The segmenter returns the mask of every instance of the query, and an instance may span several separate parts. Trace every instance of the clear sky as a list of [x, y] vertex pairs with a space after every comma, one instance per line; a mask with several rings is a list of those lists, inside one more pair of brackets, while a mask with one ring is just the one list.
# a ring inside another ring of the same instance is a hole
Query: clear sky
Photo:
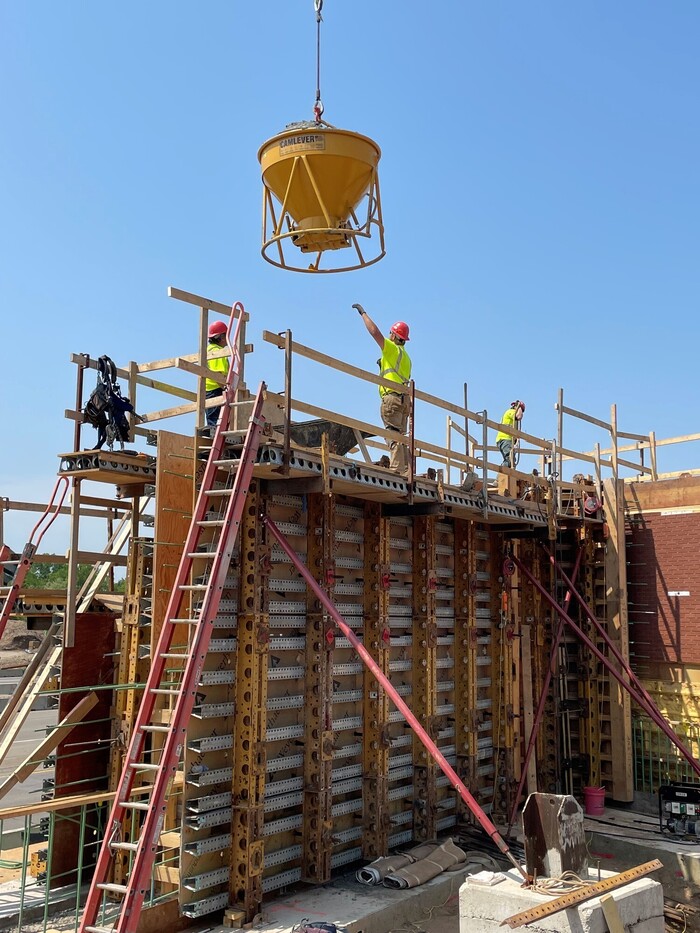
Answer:
[[[698, 120], [700, 7], [695, 0], [566, 3], [493, 1], [432, 4], [410, 0], [324, 0], [321, 87], [328, 122], [369, 135], [382, 147], [380, 174], [388, 256], [372, 268], [340, 275], [315, 277], [277, 270], [260, 258], [261, 188], [257, 149], [290, 122], [311, 117], [315, 88], [315, 20], [312, 0], [87, 3], [35, 0], [2, 4], [0, 31], [0, 262], [2, 418], [1, 496], [44, 500], [53, 485], [59, 452], [72, 448], [72, 424], [62, 417], [76, 395], [71, 352], [107, 353], [122, 365], [196, 350], [196, 312], [165, 297], [168, 284], [227, 302], [240, 298], [251, 315], [250, 338], [257, 346], [247, 374], [282, 389], [282, 354], [262, 345], [260, 332], [291, 328], [296, 340], [372, 370], [377, 349], [350, 305], [360, 301], [384, 331], [398, 318], [410, 323], [414, 375], [422, 389], [458, 402], [468, 381], [470, 407], [497, 417], [515, 396], [527, 400], [525, 430], [549, 438], [556, 434], [554, 403], [561, 385], [568, 405], [607, 421], [616, 401], [622, 430], [668, 437], [695, 432], [700, 261], [700, 124]], [[295, 371], [295, 396], [372, 421], [378, 419], [375, 387], [350, 384], [300, 362]], [[698, 445], [663, 452], [662, 471], [699, 466]], [[564, 441], [583, 450], [602, 438], [572, 424]], [[418, 435], [444, 439], [444, 417], [417, 425]]]

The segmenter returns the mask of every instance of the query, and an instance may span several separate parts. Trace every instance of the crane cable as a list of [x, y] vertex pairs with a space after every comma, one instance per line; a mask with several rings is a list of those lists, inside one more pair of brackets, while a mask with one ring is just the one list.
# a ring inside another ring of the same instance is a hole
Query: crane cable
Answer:
[[316, 55], [316, 96], [313, 110], [315, 122], [320, 124], [324, 108], [321, 98], [320, 85], [320, 62], [321, 40], [321, 29], [323, 0], [314, 0], [314, 7], [316, 15], [317, 32]]

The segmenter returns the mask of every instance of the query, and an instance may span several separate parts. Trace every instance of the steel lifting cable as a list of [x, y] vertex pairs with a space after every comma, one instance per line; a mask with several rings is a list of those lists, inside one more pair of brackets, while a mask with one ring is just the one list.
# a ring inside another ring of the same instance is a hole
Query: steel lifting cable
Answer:
[[316, 53], [316, 95], [313, 110], [315, 122], [320, 124], [324, 108], [321, 98], [320, 83], [320, 65], [321, 43], [321, 29], [322, 17], [321, 13], [323, 5], [323, 0], [314, 0], [314, 7], [316, 15], [317, 32]]

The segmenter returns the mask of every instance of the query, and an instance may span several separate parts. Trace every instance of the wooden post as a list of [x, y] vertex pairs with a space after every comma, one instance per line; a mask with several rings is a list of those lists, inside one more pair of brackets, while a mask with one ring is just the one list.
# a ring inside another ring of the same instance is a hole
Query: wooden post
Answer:
[[602, 482], [601, 465], [600, 461], [601, 455], [600, 443], [596, 443], [595, 448], [595, 455], [596, 493], [599, 501], [602, 501]]
[[655, 481], [658, 480], [657, 463], [657, 458], [656, 439], [655, 432], [651, 431], [649, 435], [650, 449], [650, 457], [651, 479]]
[[[605, 502], [605, 516], [609, 531], [605, 549], [605, 595], [609, 636], [626, 662], [629, 662], [629, 642], [624, 522], [624, 482], [614, 479], [609, 479], [604, 482]], [[634, 753], [632, 743], [631, 703], [630, 694], [616, 680], [610, 679], [610, 700], [611, 744], [614, 751], [612, 766], [612, 796], [616, 801], [632, 802], [634, 794], [633, 767]]]
[[[76, 411], [81, 413], [82, 409], [84, 374], [85, 368], [89, 360], [89, 355], [82, 358], [85, 362], [81, 361], [78, 365], [77, 381], [76, 386]], [[74, 427], [74, 450], [77, 451], [81, 449], [81, 430], [82, 420], [76, 420]]]
[[245, 396], [246, 387], [245, 380], [245, 362], [246, 344], [245, 340], [246, 332], [246, 325], [247, 315], [243, 314], [239, 333], [238, 346], [233, 350], [237, 351], [239, 362], [239, 379], [236, 391], [235, 401]]
[[488, 519], [488, 418], [486, 408], [483, 412], [482, 451], [482, 484], [483, 514], [485, 519]]
[[618, 443], [617, 420], [617, 408], [615, 402], [611, 406], [611, 424], [610, 429], [611, 439], [613, 480], [617, 483], [619, 466], [618, 461]]
[[[208, 313], [206, 307], [200, 307], [200, 314], [199, 357], [199, 365], [207, 368], [208, 323]], [[206, 379], [200, 378], [197, 384], [196, 421], [198, 426], [204, 427], [206, 423], [205, 414], [206, 388]]]
[[447, 450], [445, 465], [447, 483], [450, 484], [451, 480], [450, 474], [451, 466], [450, 452], [451, 452], [452, 421], [451, 417], [448, 413], [446, 423], [446, 452]]
[[467, 412], [468, 412], [468, 387], [466, 381], [464, 384], [464, 407], [465, 411], [464, 418], [465, 444], [465, 454], [468, 456], [473, 454], [473, 447], [470, 451], [469, 440], [469, 420]]
[[73, 480], [70, 510], [70, 542], [68, 566], [66, 602], [64, 621], [63, 643], [64, 647], [70, 648], [74, 647], [76, 602], [78, 589], [78, 565], [81, 483], [80, 477], [74, 477]]
[[559, 388], [558, 392], [557, 415], [557, 444], [559, 452], [558, 461], [556, 467], [558, 474], [558, 479], [562, 481], [563, 475], [563, 455], [562, 451], [563, 445], [563, 419], [564, 411], [563, 388]]
[[[131, 413], [129, 421], [130, 427], [136, 423], [135, 413], [138, 412], [137, 397], [138, 364], [134, 361], [130, 361], [128, 368], [129, 375], [127, 396], [134, 408], [134, 413]], [[133, 439], [133, 431], [130, 431], [130, 435]]]

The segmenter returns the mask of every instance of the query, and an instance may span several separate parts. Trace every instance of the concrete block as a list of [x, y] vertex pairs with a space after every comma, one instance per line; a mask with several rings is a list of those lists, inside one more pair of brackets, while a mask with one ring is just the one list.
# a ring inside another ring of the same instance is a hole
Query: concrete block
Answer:
[[[466, 881], [460, 888], [460, 933], [503, 933], [502, 922], [517, 913], [545, 904], [554, 899], [521, 887], [522, 878], [514, 872], [506, 872], [506, 881], [491, 887], [483, 887]], [[646, 877], [611, 891], [627, 933], [664, 933], [663, 902], [663, 887], [650, 877]], [[607, 933], [608, 928], [599, 899], [597, 897], [529, 924], [524, 928], [531, 933]], [[608, 877], [615, 873], [601, 872], [601, 878]]]

